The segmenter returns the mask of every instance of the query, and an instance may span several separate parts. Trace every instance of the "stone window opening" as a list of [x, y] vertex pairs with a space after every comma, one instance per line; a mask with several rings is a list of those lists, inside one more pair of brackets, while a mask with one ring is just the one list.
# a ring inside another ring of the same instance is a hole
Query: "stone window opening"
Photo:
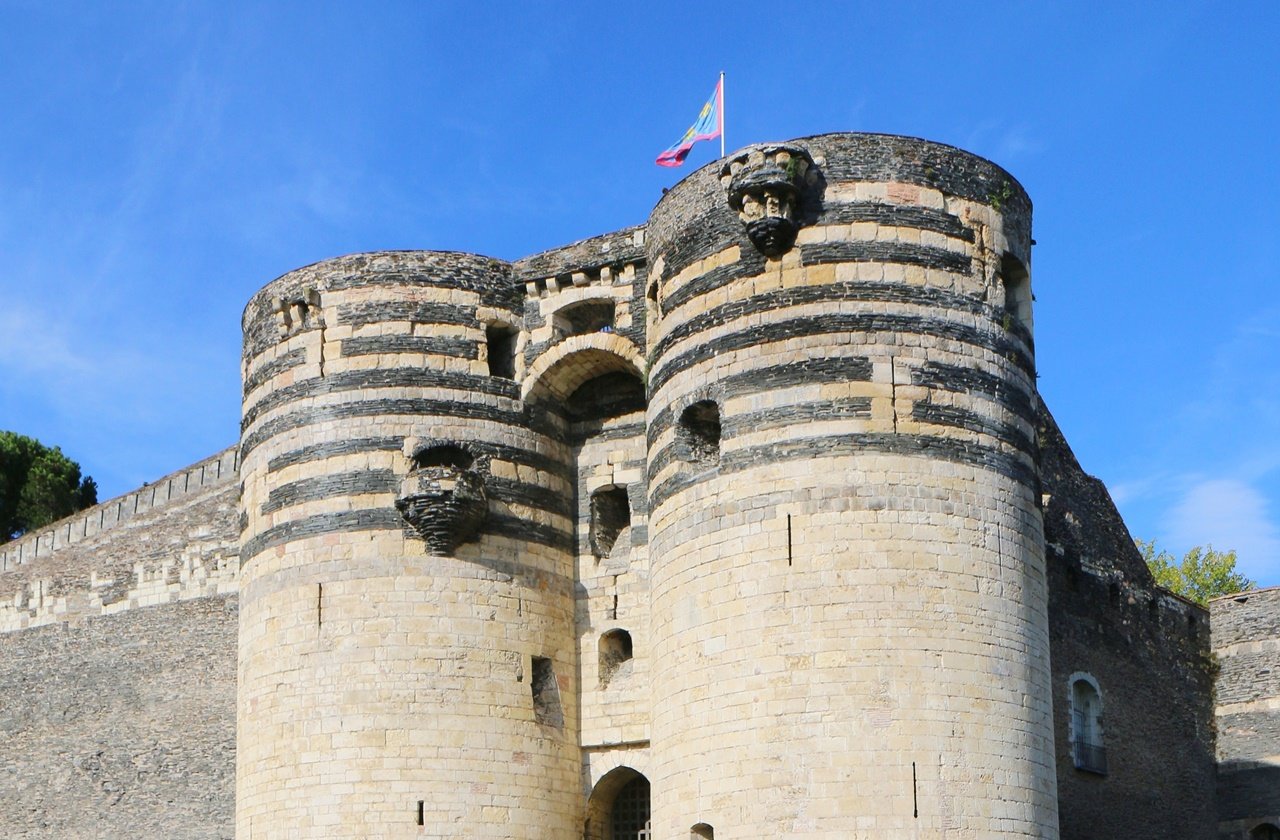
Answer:
[[607, 632], [601, 636], [598, 647], [599, 653], [599, 676], [601, 688], [607, 686], [611, 680], [620, 675], [625, 675], [631, 669], [625, 665], [633, 659], [633, 644], [630, 632], [619, 628]]
[[450, 444], [443, 444], [430, 447], [416, 454], [413, 459], [413, 469], [424, 469], [434, 467], [451, 467], [461, 470], [468, 470], [474, 465], [474, 456], [461, 446]]
[[516, 374], [515, 364], [516, 348], [519, 332], [510, 325], [495, 323], [486, 326], [487, 362], [490, 376], [507, 379], [514, 379]]
[[598, 489], [592, 494], [590, 504], [590, 524], [589, 539], [592, 551], [597, 560], [609, 558], [619, 535], [631, 525], [631, 510], [626, 486], [613, 485], [609, 487]]
[[615, 303], [611, 300], [594, 299], [579, 302], [565, 307], [556, 313], [553, 322], [555, 330], [561, 338], [601, 332], [612, 333], [615, 326]]
[[1107, 763], [1104, 742], [1101, 693], [1095, 679], [1088, 674], [1078, 673], [1072, 675], [1069, 681], [1069, 739], [1071, 744], [1073, 763], [1076, 769], [1100, 775], [1107, 775]]
[[1007, 252], [1001, 259], [1000, 274], [1003, 293], [1003, 311], [1006, 319], [1015, 319], [1030, 331], [1032, 320], [1032, 297], [1029, 272], [1020, 259]]
[[703, 400], [688, 407], [682, 412], [677, 432], [677, 440], [689, 461], [701, 466], [716, 466], [719, 462], [722, 430], [719, 406], [713, 400]]
[[564, 722], [559, 690], [551, 659], [544, 657], [532, 657], [532, 671], [531, 688], [535, 719], [540, 724], [561, 728]]
[[706, 823], [699, 823], [691, 827], [690, 834], [690, 840], [714, 840], [714, 830], [712, 826]]

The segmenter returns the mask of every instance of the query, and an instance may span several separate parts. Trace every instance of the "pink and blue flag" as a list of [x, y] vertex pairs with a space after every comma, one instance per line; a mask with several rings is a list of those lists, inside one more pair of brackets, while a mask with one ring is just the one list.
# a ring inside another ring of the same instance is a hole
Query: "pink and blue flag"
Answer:
[[703, 106], [697, 120], [685, 133], [679, 141], [663, 152], [655, 159], [658, 165], [673, 167], [681, 165], [696, 142], [713, 139], [721, 136], [723, 129], [723, 77], [717, 83], [710, 98]]

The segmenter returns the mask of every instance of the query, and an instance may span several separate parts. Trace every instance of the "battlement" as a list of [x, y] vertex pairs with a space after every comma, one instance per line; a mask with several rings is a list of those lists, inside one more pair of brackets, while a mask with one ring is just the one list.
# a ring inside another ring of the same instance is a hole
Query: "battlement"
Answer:
[[69, 545], [73, 545], [129, 521], [140, 514], [163, 507], [179, 499], [213, 485], [220, 484], [235, 478], [238, 470], [238, 446], [233, 446], [212, 456], [133, 491], [79, 512], [17, 539], [0, 547], [0, 574], [41, 557], [46, 557]]
[[0, 632], [118, 612], [140, 606], [236, 592], [235, 558], [238, 548], [238, 532], [234, 510], [238, 494], [238, 448], [233, 447], [143, 487], [80, 512], [4, 546], [0, 554]]

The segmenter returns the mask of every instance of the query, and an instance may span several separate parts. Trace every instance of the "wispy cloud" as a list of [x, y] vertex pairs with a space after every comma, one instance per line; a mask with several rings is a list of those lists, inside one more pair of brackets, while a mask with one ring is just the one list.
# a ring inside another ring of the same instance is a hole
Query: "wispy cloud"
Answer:
[[1220, 550], [1234, 549], [1237, 553], [1239, 570], [1251, 578], [1272, 582], [1280, 576], [1280, 527], [1265, 495], [1248, 482], [1232, 478], [1215, 478], [1198, 482], [1188, 489], [1166, 515], [1165, 530], [1170, 546], [1176, 546], [1179, 552], [1190, 546], [1211, 544]]
[[1046, 145], [1029, 124], [1022, 123], [1009, 124], [1001, 120], [985, 120], [972, 127], [969, 131], [963, 144], [964, 148], [982, 150], [989, 156], [1004, 162], [1016, 161], [1045, 151]]

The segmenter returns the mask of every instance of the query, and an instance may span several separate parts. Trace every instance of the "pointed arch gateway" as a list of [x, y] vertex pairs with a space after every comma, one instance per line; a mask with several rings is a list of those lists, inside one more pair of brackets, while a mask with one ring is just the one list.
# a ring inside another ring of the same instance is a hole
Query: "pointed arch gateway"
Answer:
[[588, 801], [586, 828], [584, 834], [585, 840], [650, 840], [650, 787], [648, 779], [640, 772], [629, 766], [619, 766], [605, 774], [595, 786]]

